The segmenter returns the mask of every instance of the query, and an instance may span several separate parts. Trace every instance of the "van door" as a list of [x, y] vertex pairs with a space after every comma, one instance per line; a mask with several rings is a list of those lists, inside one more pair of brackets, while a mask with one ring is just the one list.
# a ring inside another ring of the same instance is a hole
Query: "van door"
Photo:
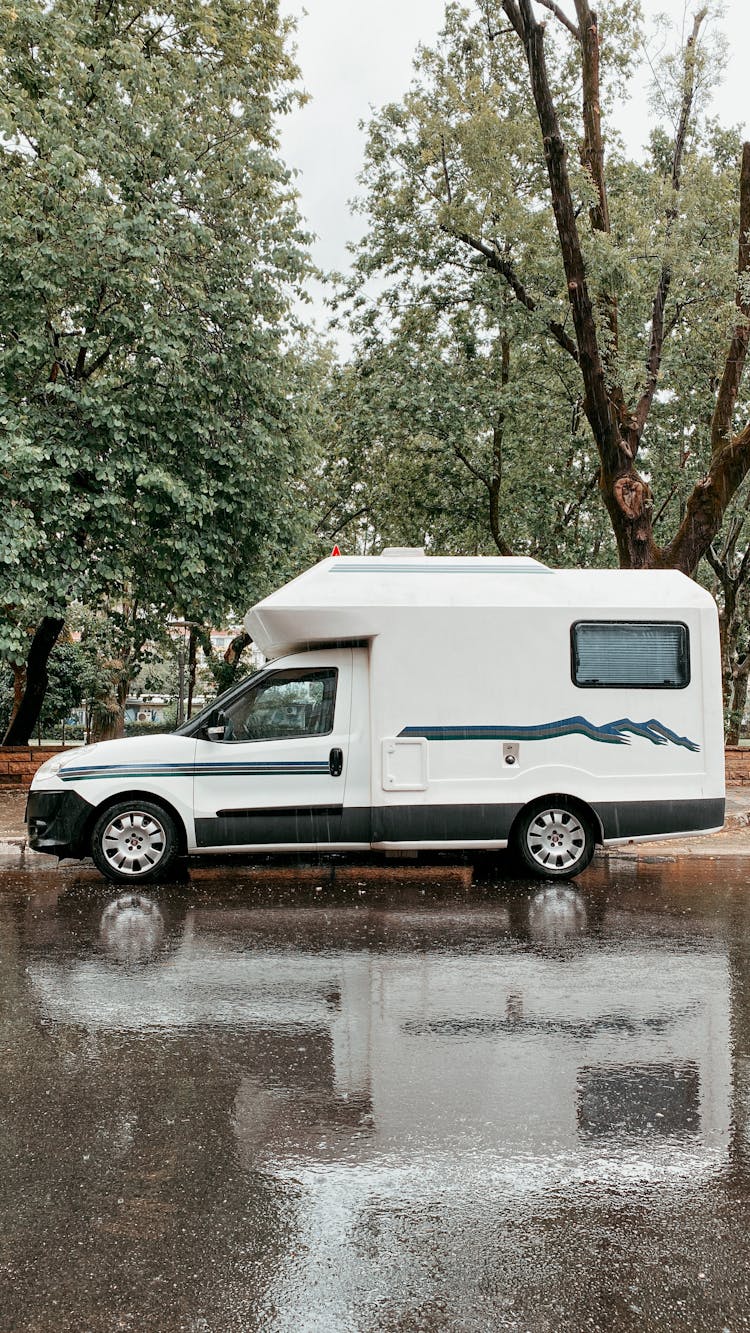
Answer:
[[311, 848], [340, 841], [349, 758], [352, 681], [352, 649], [301, 654], [273, 665], [233, 699], [217, 722], [224, 726], [223, 739], [197, 739], [193, 798], [197, 848]]

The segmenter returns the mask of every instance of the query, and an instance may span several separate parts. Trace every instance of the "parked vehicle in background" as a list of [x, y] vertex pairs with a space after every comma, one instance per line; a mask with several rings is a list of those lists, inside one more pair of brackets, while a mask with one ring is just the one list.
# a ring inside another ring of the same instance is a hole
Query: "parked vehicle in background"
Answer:
[[175, 733], [101, 743], [51, 760], [38, 771], [28, 799], [30, 846], [61, 856], [92, 856], [103, 874], [130, 883], [165, 877], [181, 855], [234, 852], [472, 850], [514, 847], [527, 871], [548, 878], [568, 878], [585, 869], [597, 844], [717, 830], [724, 820], [724, 770], [720, 658], [716, 606], [706, 591], [677, 571], [553, 570], [531, 559], [426, 557], [421, 551], [391, 550], [382, 556], [326, 559], [251, 609], [245, 627], [269, 661], [257, 674], [238, 683]]

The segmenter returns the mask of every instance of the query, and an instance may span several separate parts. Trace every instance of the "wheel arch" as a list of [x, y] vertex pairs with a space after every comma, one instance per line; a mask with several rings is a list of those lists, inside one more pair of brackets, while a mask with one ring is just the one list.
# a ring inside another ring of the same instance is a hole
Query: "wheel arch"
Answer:
[[159, 795], [137, 788], [118, 792], [106, 798], [92, 808], [81, 835], [81, 842], [85, 854], [89, 854], [92, 833], [97, 820], [107, 809], [126, 801], [134, 800], [147, 802], [162, 807], [173, 819], [178, 837], [180, 855], [187, 855], [188, 842], [186, 829], [183, 818], [171, 802]]
[[520, 808], [514, 819], [509, 832], [509, 845], [515, 843], [522, 820], [536, 807], [542, 808], [546, 805], [563, 802], [581, 815], [589, 824], [596, 845], [602, 845], [604, 836], [603, 827], [600, 819], [594, 808], [586, 800], [566, 792], [558, 791], [543, 794], [528, 801]]

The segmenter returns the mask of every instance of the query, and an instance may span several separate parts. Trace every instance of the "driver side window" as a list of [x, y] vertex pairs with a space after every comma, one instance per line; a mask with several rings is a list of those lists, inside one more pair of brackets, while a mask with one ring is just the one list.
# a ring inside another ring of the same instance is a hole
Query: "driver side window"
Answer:
[[337, 676], [336, 668], [300, 669], [271, 672], [232, 703], [225, 711], [224, 743], [296, 738], [329, 734], [333, 729]]

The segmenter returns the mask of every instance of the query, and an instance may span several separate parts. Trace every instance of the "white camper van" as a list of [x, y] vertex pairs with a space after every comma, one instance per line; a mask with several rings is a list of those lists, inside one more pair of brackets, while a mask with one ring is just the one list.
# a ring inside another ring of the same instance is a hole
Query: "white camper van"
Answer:
[[717, 830], [724, 820], [724, 758], [717, 612], [711, 596], [679, 572], [552, 570], [528, 558], [426, 558], [422, 552], [386, 551], [382, 557], [327, 558], [258, 604], [246, 617], [247, 630], [269, 661], [259, 673], [243, 680], [173, 734], [105, 742], [57, 756], [40, 768], [32, 784], [27, 812], [30, 847], [62, 856], [91, 856], [106, 877], [130, 883], [163, 878], [181, 854], [515, 848], [528, 871], [544, 877], [566, 879], [586, 868], [596, 844]]

